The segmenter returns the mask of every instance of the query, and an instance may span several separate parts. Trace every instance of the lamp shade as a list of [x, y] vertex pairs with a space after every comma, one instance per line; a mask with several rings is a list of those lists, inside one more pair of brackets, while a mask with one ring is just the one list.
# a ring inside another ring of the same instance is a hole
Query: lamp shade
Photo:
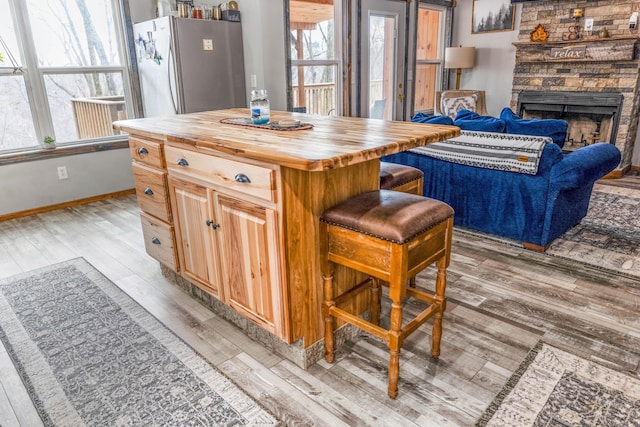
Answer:
[[445, 61], [444, 68], [473, 68], [475, 64], [475, 55], [476, 47], [461, 47], [449, 47], [445, 49]]

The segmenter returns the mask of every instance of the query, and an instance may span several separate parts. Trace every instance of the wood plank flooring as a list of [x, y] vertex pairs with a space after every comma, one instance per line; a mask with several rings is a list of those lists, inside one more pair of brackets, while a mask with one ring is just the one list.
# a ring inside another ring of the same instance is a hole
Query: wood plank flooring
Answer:
[[[640, 347], [640, 281], [611, 274], [568, 261], [454, 231], [453, 255], [448, 277], [448, 304], [444, 319], [441, 357], [437, 362], [430, 358], [430, 325], [423, 326], [409, 338], [402, 349], [398, 399], [390, 400], [386, 396], [388, 354], [384, 343], [364, 334], [338, 348], [334, 365], [320, 361], [305, 371], [256, 343], [231, 324], [216, 316], [162, 276], [157, 262], [145, 254], [135, 196], [127, 196], [13, 220], [0, 222], [0, 278], [80, 256], [86, 259], [247, 392], [284, 421], [285, 425], [334, 426], [468, 426], [473, 425], [537, 341], [542, 339], [551, 344], [639, 377]], [[40, 421], [4, 348], [0, 346], [0, 426], [35, 426]], [[418, 286], [432, 289], [436, 277], [433, 268], [418, 276]], [[409, 301], [406, 311], [413, 314], [422, 309], [421, 303]]]

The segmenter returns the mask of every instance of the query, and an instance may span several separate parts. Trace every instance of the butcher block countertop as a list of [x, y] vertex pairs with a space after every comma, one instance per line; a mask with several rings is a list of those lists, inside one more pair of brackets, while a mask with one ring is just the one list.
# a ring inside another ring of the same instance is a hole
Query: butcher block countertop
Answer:
[[283, 119], [296, 119], [313, 125], [313, 129], [301, 130], [274, 130], [220, 123], [223, 118], [249, 117], [249, 109], [228, 109], [171, 116], [115, 121], [113, 127], [124, 132], [158, 138], [163, 137], [170, 144], [182, 144], [211, 149], [236, 156], [263, 161], [305, 171], [320, 171], [344, 167], [458, 136], [459, 128], [452, 126], [420, 124], [416, 123], [347, 117], [312, 115], [275, 111], [271, 111], [271, 120], [274, 124]]

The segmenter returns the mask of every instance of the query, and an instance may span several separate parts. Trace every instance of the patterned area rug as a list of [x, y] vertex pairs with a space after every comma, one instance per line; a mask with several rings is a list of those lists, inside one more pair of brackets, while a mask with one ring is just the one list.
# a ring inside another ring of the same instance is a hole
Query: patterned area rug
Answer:
[[278, 421], [210, 365], [163, 325], [83, 259], [79, 258], [0, 281], [0, 337], [17, 369], [45, 425], [204, 425], [277, 425]]
[[614, 426], [627, 427], [640, 426], [640, 381], [543, 343], [539, 342], [505, 386], [478, 422], [476, 426]]
[[603, 186], [593, 192], [591, 198], [587, 215], [578, 225], [569, 230], [552, 243], [547, 252], [550, 255], [558, 256], [636, 276], [640, 276], [640, 197], [632, 197], [640, 194], [636, 191], [624, 194], [614, 191]]

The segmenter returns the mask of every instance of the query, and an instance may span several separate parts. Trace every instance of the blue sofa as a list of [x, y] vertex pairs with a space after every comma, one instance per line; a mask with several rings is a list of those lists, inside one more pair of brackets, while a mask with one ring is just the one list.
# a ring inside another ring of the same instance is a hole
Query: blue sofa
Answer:
[[[598, 143], [580, 148], [568, 154], [563, 154], [561, 148], [547, 137], [538, 154], [537, 171], [533, 174], [477, 166], [472, 164], [462, 164], [433, 157], [418, 149], [387, 156], [381, 160], [416, 167], [424, 172], [424, 195], [447, 203], [455, 209], [454, 221], [456, 225], [523, 242], [523, 247], [544, 252], [552, 241], [577, 224], [586, 215], [594, 183], [617, 167], [621, 158], [620, 151], [611, 143]], [[500, 144], [508, 144], [509, 135], [496, 133], [484, 133], [493, 138]], [[463, 136], [472, 132], [462, 131]]]

